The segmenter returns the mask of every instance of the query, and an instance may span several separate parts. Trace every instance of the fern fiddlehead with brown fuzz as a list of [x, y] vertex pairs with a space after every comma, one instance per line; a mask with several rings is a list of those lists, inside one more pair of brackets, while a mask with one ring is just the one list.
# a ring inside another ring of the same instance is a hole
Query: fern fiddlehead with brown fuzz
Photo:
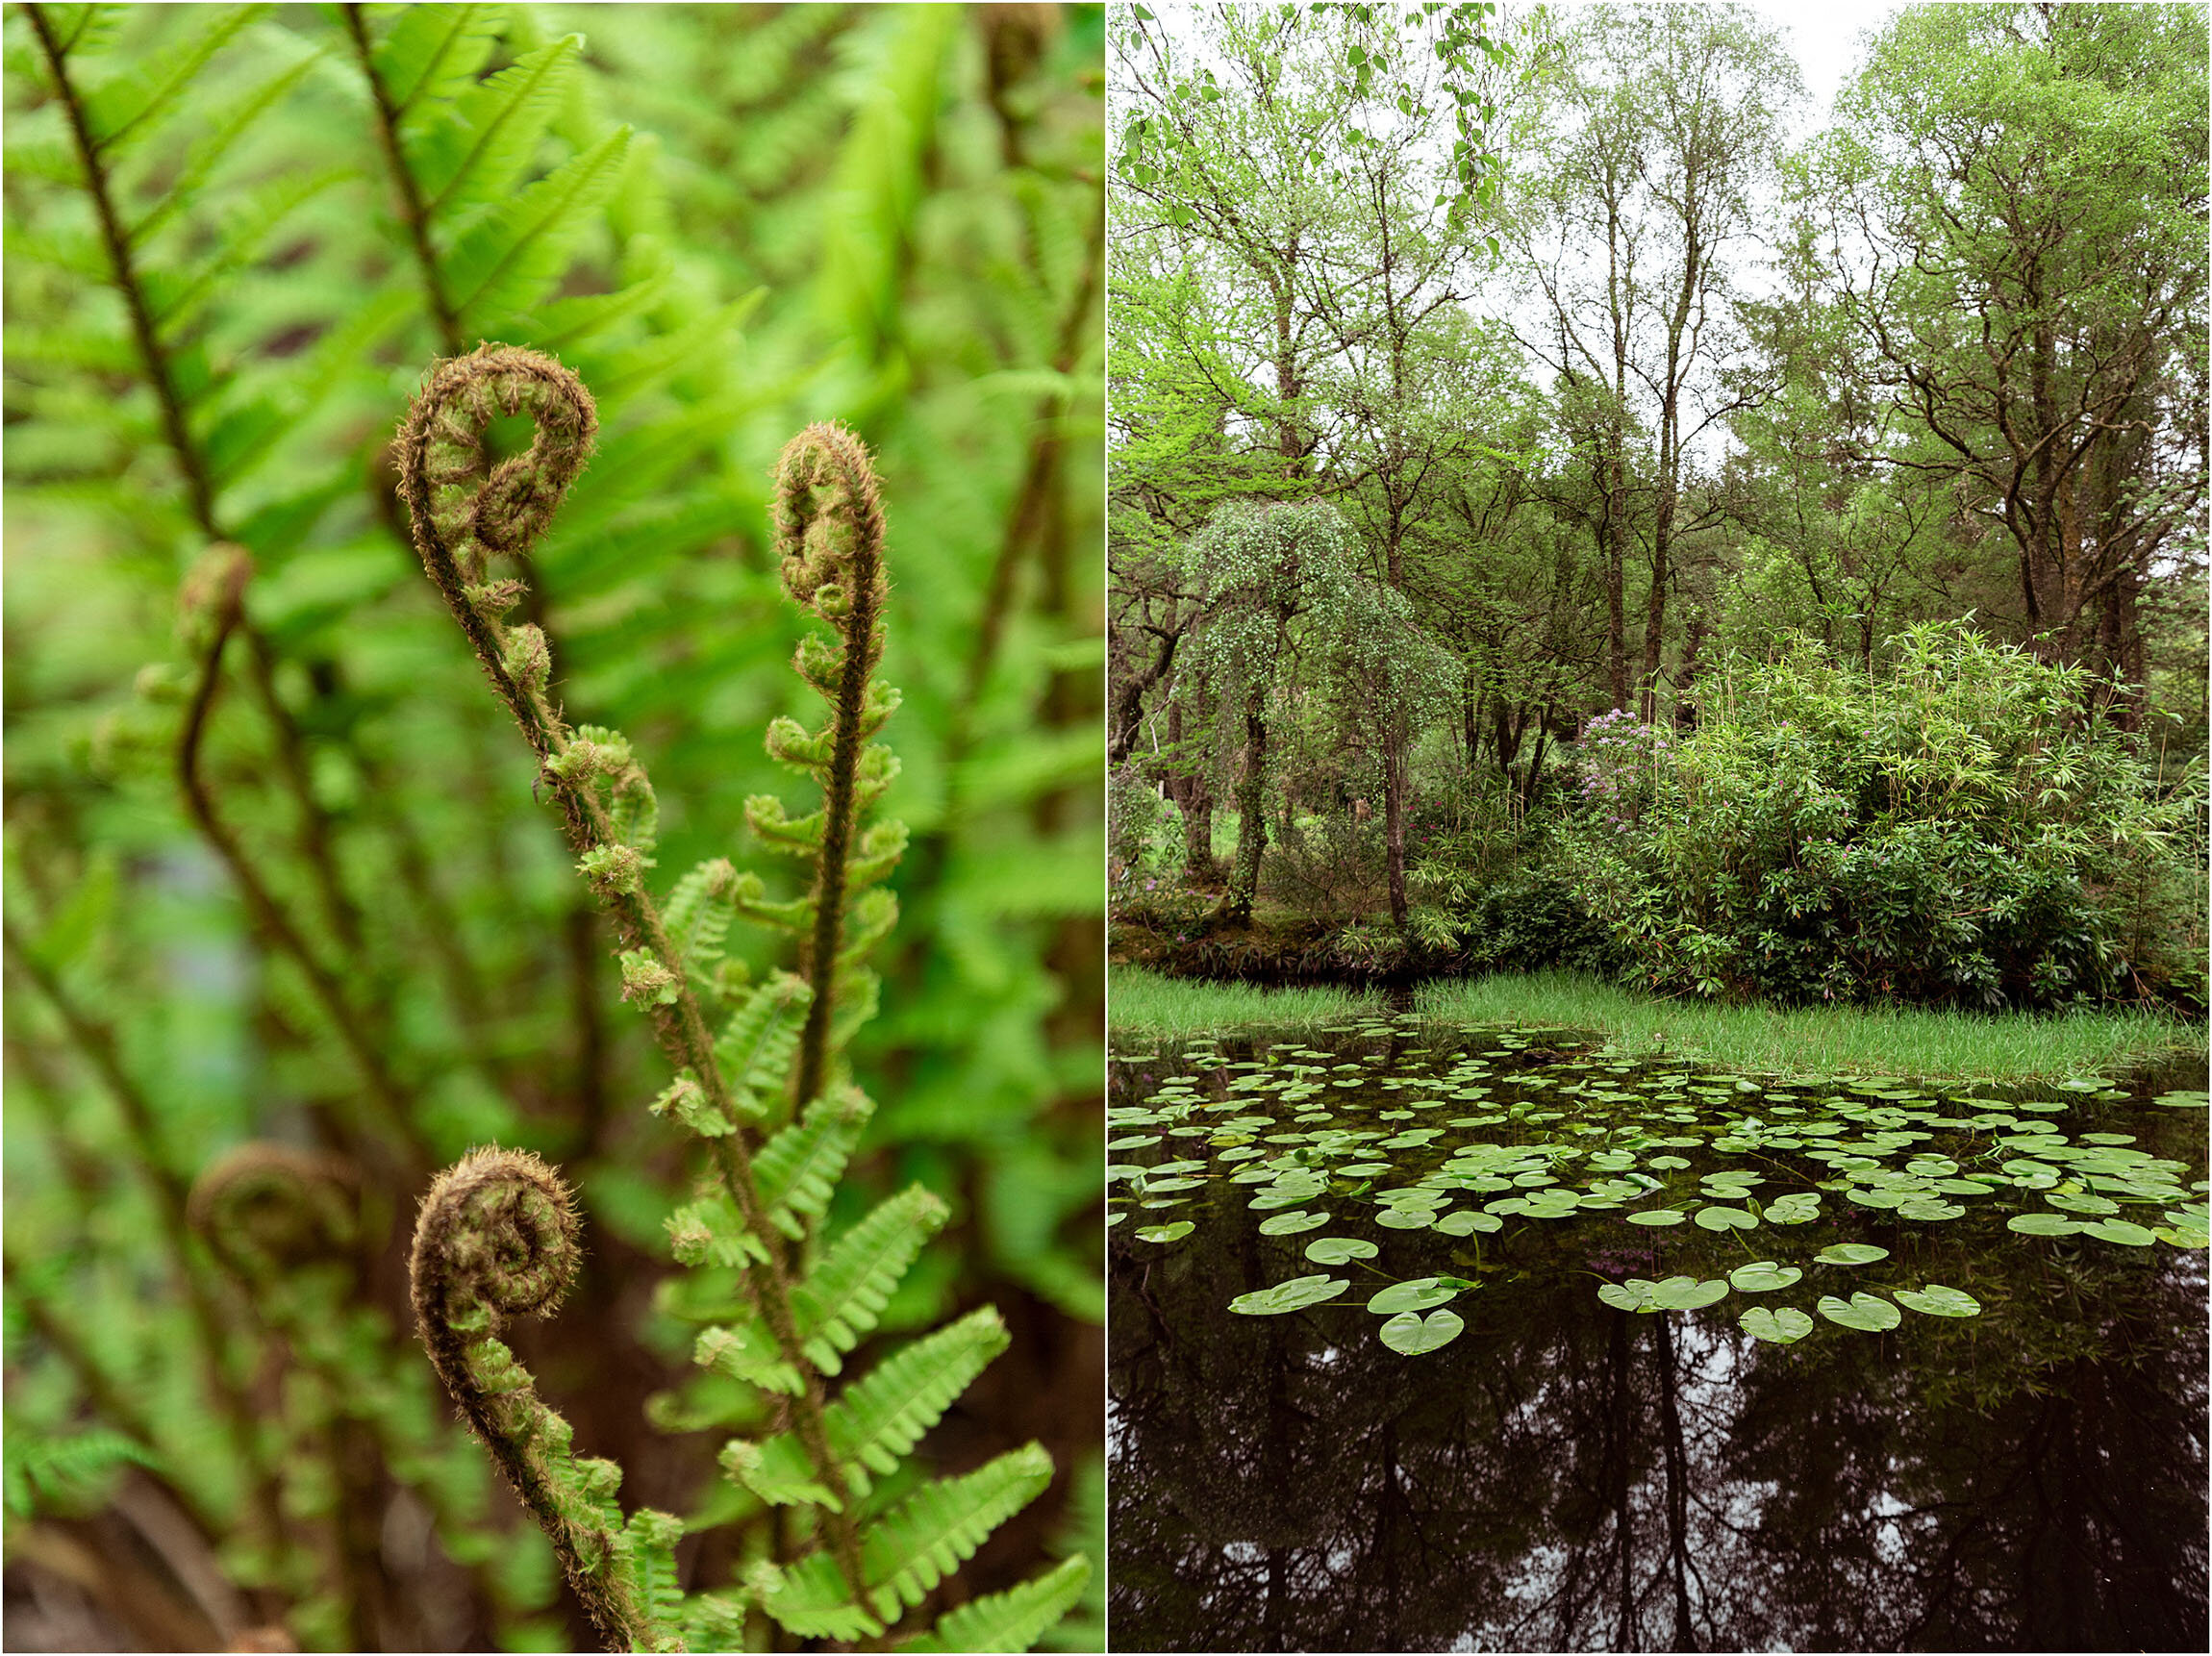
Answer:
[[515, 1494], [552, 1542], [576, 1594], [611, 1650], [666, 1648], [640, 1598], [633, 1568], [641, 1538], [667, 1543], [678, 1524], [666, 1515], [641, 1511], [625, 1526], [614, 1498], [622, 1474], [613, 1462], [573, 1456], [569, 1424], [538, 1396], [534, 1383], [498, 1337], [512, 1317], [551, 1315], [566, 1295], [581, 1260], [580, 1228], [570, 1192], [554, 1169], [528, 1152], [480, 1148], [439, 1176], [421, 1206], [411, 1254], [412, 1294], [418, 1329], [440, 1377]]
[[[816, 858], [817, 875], [810, 896], [804, 960], [813, 998], [800, 1041], [793, 1103], [802, 1109], [823, 1091], [840, 991], [859, 968], [846, 955], [847, 904], [858, 889], [887, 875], [906, 844], [903, 825], [884, 823], [863, 839], [855, 867], [853, 832], [860, 816], [897, 773], [889, 749], [867, 743], [897, 707], [897, 692], [871, 678], [883, 650], [882, 612], [888, 590], [883, 564], [884, 515], [872, 468], [859, 439], [840, 426], [817, 423], [792, 439], [778, 461], [774, 517], [782, 579], [790, 595], [834, 628], [840, 641], [832, 647], [809, 636], [794, 661], [798, 671], [833, 707], [832, 724], [812, 735], [785, 718], [770, 727], [767, 748], [775, 757], [813, 774], [821, 786], [824, 805], [818, 816], [792, 822], [772, 795], [747, 801], [748, 821], [768, 843]], [[896, 905], [888, 892], [878, 892], [850, 954], [861, 955], [896, 921]]]
[[[892, 1352], [831, 1400], [826, 1384], [875, 1327], [894, 1287], [949, 1212], [926, 1188], [909, 1187], [837, 1234], [825, 1234], [830, 1203], [873, 1106], [837, 1071], [837, 1052], [876, 998], [863, 959], [895, 920], [896, 903], [881, 889], [907, 843], [903, 826], [862, 822], [896, 772], [891, 753], [867, 742], [896, 707], [897, 693], [872, 678], [883, 649], [883, 512], [866, 449], [842, 427], [812, 426], [788, 447], [778, 469], [775, 518], [786, 590], [837, 634], [804, 639], [793, 665], [834, 709], [819, 732], [778, 718], [768, 730], [768, 752], [821, 783], [822, 809], [794, 820], [772, 795], [747, 800], [746, 819], [768, 845], [811, 860], [815, 874], [806, 896], [770, 903], [759, 878], [714, 858], [678, 881], [662, 907], [647, 890], [657, 809], [644, 771], [617, 732], [566, 725], [545, 692], [553, 665], [542, 632], [505, 620], [525, 589], [493, 559], [527, 554], [587, 457], [597, 423], [588, 392], [569, 371], [536, 353], [491, 345], [435, 366], [399, 434], [398, 469], [421, 559], [538, 758], [579, 866], [617, 931], [624, 995], [648, 1016], [678, 1073], [653, 1106], [707, 1142], [721, 1182], [667, 1221], [676, 1259], [712, 1274], [694, 1361], [757, 1392], [780, 1431], [725, 1448], [722, 1468], [757, 1502], [812, 1516], [797, 1558], [757, 1560], [741, 1595], [661, 1593], [648, 1568], [631, 1604], [601, 1618], [608, 1635], [641, 1641], [679, 1626], [726, 1644], [750, 1601], [792, 1636], [846, 1641], [880, 1637], [1050, 1480], [1050, 1459], [1034, 1443], [960, 1478], [926, 1484], [887, 1511], [862, 1503], [1005, 1342], [1004, 1326], [987, 1310]], [[532, 1460], [543, 1405], [497, 1411], [461, 1392], [472, 1379], [454, 1333], [440, 1352], [420, 1267], [452, 1197], [426, 1206], [417, 1237], [417, 1303], [440, 1373], [566, 1558], [601, 1559], [616, 1543], [612, 1501], [578, 1520]], [[1089, 1567], [1076, 1562], [986, 1602], [983, 1620], [1027, 1644], [1078, 1593]], [[804, 977], [779, 971], [752, 986], [722, 958], [722, 933], [740, 912], [795, 936]], [[530, 454], [490, 466], [480, 435], [494, 418], [519, 414], [538, 425]], [[541, 1227], [563, 1210], [554, 1183], [524, 1201]], [[514, 1374], [504, 1348], [487, 1337], [493, 1375]], [[719, 1037], [708, 1034], [707, 1010], [728, 1015]]]

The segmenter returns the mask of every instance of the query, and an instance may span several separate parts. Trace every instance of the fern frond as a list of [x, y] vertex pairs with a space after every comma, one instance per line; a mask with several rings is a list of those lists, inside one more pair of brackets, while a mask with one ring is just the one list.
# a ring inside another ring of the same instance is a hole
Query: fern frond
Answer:
[[699, 865], [679, 880], [663, 908], [663, 924], [672, 946], [676, 949], [688, 978], [702, 979], [723, 955], [722, 943], [735, 912], [731, 892], [736, 871], [728, 860], [718, 858]]
[[632, 131], [624, 125], [473, 225], [440, 263], [440, 277], [457, 317], [472, 327], [510, 314], [528, 311], [560, 280], [577, 238], [589, 227], [585, 215], [606, 196], [616, 180]]
[[734, 1105], [755, 1121], [767, 1117], [781, 1094], [789, 1066], [813, 998], [807, 982], [791, 973], [776, 972], [753, 991], [731, 1016], [714, 1047]]
[[87, 134], [96, 154], [106, 160], [128, 140], [144, 136], [209, 61], [245, 27], [271, 9], [264, 5], [204, 9], [208, 24], [139, 66], [105, 82], [84, 97]]
[[740, 1592], [724, 1590], [690, 1594], [683, 1599], [678, 1625], [689, 1647], [700, 1650], [739, 1650], [745, 1647], [745, 1615], [749, 1599]]
[[135, 246], [146, 240], [195, 198], [217, 163], [240, 138], [302, 79], [322, 55], [317, 52], [270, 76], [231, 102], [226, 108], [204, 117], [205, 135], [192, 144], [177, 176], [168, 182], [162, 197], [125, 231], [126, 241]]
[[942, 1616], [931, 1633], [901, 1646], [906, 1651], [919, 1653], [989, 1652], [1025, 1652], [1080, 1599], [1093, 1572], [1088, 1559], [1080, 1555], [1067, 1559], [1050, 1571], [1009, 1590], [970, 1601]]
[[832, 1443], [842, 1457], [852, 1460], [855, 1493], [866, 1494], [871, 1483], [868, 1474], [888, 1475], [982, 1370], [1010, 1344], [1010, 1337], [995, 1307], [987, 1306], [894, 1352], [863, 1379], [848, 1387], [828, 1414]]
[[45, 1437], [21, 1422], [11, 1422], [2, 1440], [5, 1446], [4, 1483], [6, 1510], [19, 1518], [32, 1518], [40, 1504], [83, 1495], [101, 1479], [125, 1464], [158, 1468], [161, 1457], [136, 1440], [110, 1428], [96, 1427], [63, 1437]]
[[418, 105], [434, 105], [460, 94], [474, 83], [506, 22], [506, 7], [467, 4], [445, 6], [406, 5], [397, 9], [399, 14], [371, 57], [377, 78], [399, 115], [404, 116]]
[[840, 1352], [850, 1351], [875, 1324], [890, 1295], [923, 1244], [950, 1216], [944, 1202], [924, 1187], [916, 1185], [882, 1203], [833, 1243], [814, 1269], [792, 1292], [792, 1305], [801, 1347], [810, 1362], [827, 1375], [842, 1369]]
[[621, 1568], [628, 1581], [632, 1597], [649, 1626], [661, 1635], [649, 1646], [656, 1650], [680, 1650], [685, 1646], [673, 1634], [685, 1613], [673, 1549], [684, 1534], [683, 1522], [668, 1514], [642, 1508], [631, 1516], [616, 1543]]
[[[874, 1475], [888, 1475], [983, 1368], [1006, 1348], [1010, 1339], [994, 1307], [986, 1307], [893, 1353], [842, 1393], [825, 1413], [825, 1430], [842, 1480], [852, 1496], [867, 1496]], [[756, 1445], [735, 1442], [724, 1449], [722, 1465], [742, 1485], [772, 1505], [811, 1502], [842, 1511], [842, 1498], [822, 1486], [802, 1443], [788, 1432]]]
[[780, 1359], [773, 1340], [756, 1326], [739, 1323], [708, 1329], [694, 1342], [693, 1361], [701, 1367], [713, 1367], [745, 1383], [787, 1395], [802, 1395], [806, 1386], [795, 1367]]
[[805, 1238], [804, 1217], [820, 1218], [826, 1212], [838, 1181], [873, 1110], [872, 1103], [858, 1090], [848, 1086], [833, 1090], [808, 1106], [801, 1119], [785, 1127], [765, 1144], [754, 1160], [754, 1173], [764, 1211], [776, 1225], [795, 1241]]
[[774, 795], [750, 795], [743, 806], [747, 824], [760, 839], [771, 848], [789, 854], [811, 858], [819, 855], [826, 824], [826, 811], [817, 811], [802, 818], [790, 818], [781, 799]]
[[426, 213], [434, 219], [450, 218], [460, 210], [494, 199], [513, 186], [528, 164], [552, 116], [575, 84], [583, 37], [570, 34], [520, 58], [515, 64], [464, 92], [451, 107], [439, 111], [407, 144], [407, 161], [421, 189]]
[[817, 1552], [787, 1570], [763, 1598], [763, 1607], [790, 1631], [803, 1635], [853, 1638], [855, 1633], [817, 1633], [817, 1627], [854, 1625], [856, 1611], [884, 1625], [895, 1619], [903, 1607], [918, 1604], [928, 1592], [974, 1553], [996, 1527], [1048, 1486], [1053, 1467], [1046, 1450], [1033, 1443], [992, 1461], [969, 1475], [929, 1483], [868, 1527], [861, 1542], [868, 1605], [858, 1606], [829, 1558]]

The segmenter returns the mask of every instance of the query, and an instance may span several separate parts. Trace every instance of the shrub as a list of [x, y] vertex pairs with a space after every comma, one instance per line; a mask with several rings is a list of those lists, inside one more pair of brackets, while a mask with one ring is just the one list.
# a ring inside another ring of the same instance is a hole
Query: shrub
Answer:
[[1604, 731], [1604, 753], [1584, 752], [1586, 805], [1567, 842], [1572, 890], [1652, 986], [1796, 1002], [1880, 997], [1978, 1006], [2033, 1006], [2156, 991], [2166, 980], [2156, 941], [2172, 928], [2153, 911], [2163, 876], [2199, 806], [2200, 772], [2167, 787], [2133, 738], [2088, 713], [2085, 675], [1988, 640], [1961, 624], [1931, 624], [1900, 635], [1896, 664], [1882, 676], [1832, 663], [1809, 648], [1766, 663], [1727, 662], [1695, 734]]

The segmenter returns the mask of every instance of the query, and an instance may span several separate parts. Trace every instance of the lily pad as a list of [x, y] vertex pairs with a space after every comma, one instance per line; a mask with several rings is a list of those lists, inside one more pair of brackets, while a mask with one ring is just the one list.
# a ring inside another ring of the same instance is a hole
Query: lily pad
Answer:
[[1792, 1225], [1809, 1222], [1820, 1218], [1820, 1196], [1818, 1192], [1794, 1192], [1776, 1198], [1765, 1206], [1762, 1217], [1771, 1224]]
[[1274, 1236], [1296, 1234], [1320, 1227], [1328, 1222], [1330, 1216], [1322, 1211], [1277, 1213], [1261, 1222], [1259, 1229], [1262, 1235]]
[[1335, 1266], [1357, 1260], [1374, 1259], [1380, 1251], [1375, 1243], [1358, 1238], [1327, 1237], [1309, 1242], [1304, 1251], [1306, 1258], [1323, 1266]]
[[1384, 1227], [1404, 1230], [1415, 1230], [1428, 1228], [1436, 1222], [1437, 1210], [1425, 1206], [1395, 1205], [1384, 1208], [1376, 1217], [1376, 1222]]
[[1656, 1227], [1676, 1225], [1684, 1221], [1684, 1214], [1669, 1207], [1625, 1215], [1627, 1221], [1634, 1224]]
[[1816, 1306], [1822, 1316], [1840, 1325], [1870, 1332], [1881, 1332], [1896, 1328], [1901, 1321], [1901, 1314], [1894, 1304], [1872, 1293], [1862, 1291], [1853, 1293], [1849, 1301], [1831, 1295], [1822, 1295]]
[[1623, 1283], [1600, 1283], [1598, 1292], [1600, 1299], [1617, 1309], [1641, 1313], [1697, 1309], [1714, 1303], [1727, 1294], [1728, 1285], [1721, 1280], [1701, 1280], [1682, 1274], [1656, 1282], [1632, 1277]]
[[1754, 1228], [1758, 1222], [1755, 1217], [1746, 1210], [1723, 1206], [1706, 1206], [1698, 1210], [1695, 1217], [1695, 1222], [1703, 1228], [1717, 1232]]
[[1790, 1287], [1801, 1279], [1803, 1272], [1797, 1267], [1778, 1265], [1773, 1262], [1757, 1262], [1737, 1267], [1729, 1272], [1729, 1283], [1739, 1291], [1748, 1292], [1772, 1292]]
[[1895, 1290], [1896, 1300], [1907, 1308], [1925, 1315], [1951, 1317], [1966, 1317], [1979, 1315], [1982, 1308], [1978, 1301], [1965, 1292], [1941, 1285], [1931, 1284], [1921, 1290]]
[[1459, 1292], [1459, 1288], [1440, 1277], [1429, 1277], [1395, 1284], [1376, 1292], [1366, 1304], [1370, 1312], [1387, 1315], [1408, 1312], [1422, 1312], [1449, 1301]]
[[1817, 1263], [1844, 1266], [1852, 1266], [1874, 1263], [1889, 1257], [1889, 1250], [1874, 1244], [1846, 1242], [1832, 1244], [1813, 1256]]
[[1170, 1223], [1140, 1227], [1131, 1233], [1136, 1240], [1158, 1243], [1171, 1242], [1192, 1233], [1195, 1227], [1194, 1221], [1183, 1220]]
[[1385, 1344], [1404, 1355], [1421, 1355], [1439, 1348], [1456, 1338], [1464, 1329], [1464, 1319], [1450, 1310], [1434, 1310], [1424, 1317], [1411, 1310], [1393, 1317], [1383, 1324], [1380, 1335]]
[[1780, 1344], [1794, 1343], [1812, 1332], [1815, 1325], [1812, 1318], [1801, 1311], [1790, 1307], [1772, 1308], [1758, 1306], [1746, 1311], [1739, 1318], [1739, 1326], [1754, 1340]]
[[2155, 1240], [2152, 1231], [2130, 1221], [2117, 1218], [2106, 1218], [2081, 1225], [2082, 1233], [2118, 1244], [2132, 1246], [2147, 1246]]
[[1462, 1210], [1449, 1213], [1438, 1219], [1434, 1228], [1443, 1234], [1463, 1237], [1478, 1232], [1489, 1233], [1502, 1229], [1503, 1220], [1494, 1214]]
[[1348, 1288], [1348, 1280], [1317, 1274], [1295, 1278], [1269, 1288], [1237, 1296], [1229, 1304], [1229, 1311], [1244, 1315], [1278, 1315], [1293, 1312], [1332, 1299]]
[[2084, 1221], [2072, 1218], [2053, 1213], [2035, 1212], [2013, 1215], [2007, 1221], [2009, 1230], [2023, 1234], [2051, 1237], [2073, 1235], [2086, 1228]]

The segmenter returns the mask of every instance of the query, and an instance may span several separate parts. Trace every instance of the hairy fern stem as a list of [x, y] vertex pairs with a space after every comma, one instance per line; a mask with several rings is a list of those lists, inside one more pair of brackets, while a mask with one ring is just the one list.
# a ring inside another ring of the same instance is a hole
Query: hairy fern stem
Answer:
[[[743, 1118], [725, 1081], [702, 1010], [642, 880], [640, 857], [617, 831], [596, 784], [609, 756], [601, 745], [571, 734], [545, 696], [551, 657], [542, 633], [527, 624], [509, 630], [500, 616], [520, 596], [518, 581], [490, 581], [489, 553], [526, 548], [541, 532], [589, 452], [596, 428], [596, 410], [579, 379], [544, 356], [510, 347], [489, 346], [436, 365], [400, 432], [398, 465], [417, 551], [552, 785], [569, 842], [585, 867], [600, 869], [595, 889], [625, 950], [644, 958], [660, 978], [644, 994], [648, 1016], [670, 1061], [695, 1079], [709, 1107], [729, 1122]], [[748, 1274], [755, 1302], [776, 1345], [808, 1382], [792, 1405], [795, 1427], [825, 1482], [840, 1481], [822, 1419], [826, 1396], [805, 1355], [791, 1303], [792, 1283], [785, 1250], [760, 1198], [744, 1134], [733, 1131], [711, 1140], [719, 1171], [747, 1231], [763, 1243]], [[527, 413], [538, 422], [532, 450], [487, 471], [479, 434], [495, 413]], [[859, 1547], [849, 1513], [824, 1514], [830, 1543], [857, 1597], [866, 1587]]]

